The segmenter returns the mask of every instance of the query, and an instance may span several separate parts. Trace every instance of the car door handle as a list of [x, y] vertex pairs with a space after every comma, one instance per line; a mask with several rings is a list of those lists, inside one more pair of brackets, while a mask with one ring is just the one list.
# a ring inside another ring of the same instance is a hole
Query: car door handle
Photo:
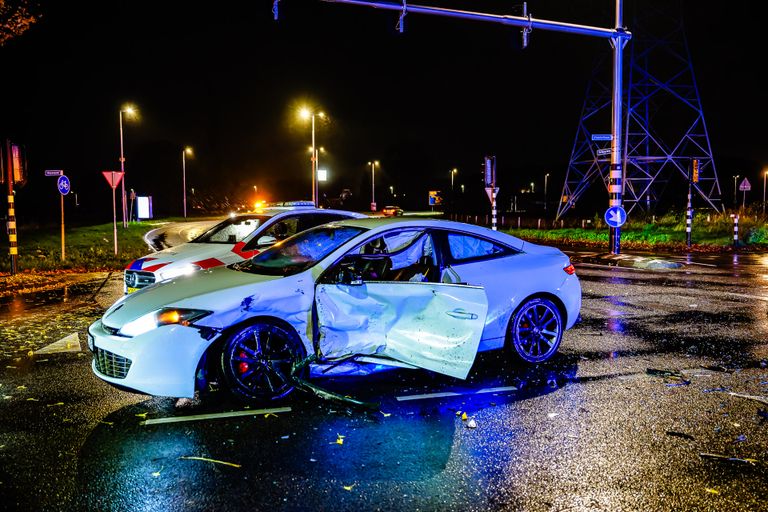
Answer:
[[462, 309], [455, 309], [446, 313], [451, 317], [459, 319], [474, 320], [478, 318], [478, 315], [474, 313], [468, 312]]

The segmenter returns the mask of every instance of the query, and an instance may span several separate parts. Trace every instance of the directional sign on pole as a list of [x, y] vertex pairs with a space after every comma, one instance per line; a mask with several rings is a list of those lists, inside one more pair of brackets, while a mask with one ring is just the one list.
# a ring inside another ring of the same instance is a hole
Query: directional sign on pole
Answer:
[[498, 196], [499, 187], [495, 187], [495, 191], [492, 187], [485, 187], [485, 190], [488, 196], [489, 200], [493, 203], [494, 199], [494, 196]]
[[71, 187], [70, 182], [68, 177], [64, 175], [60, 175], [57, 181], [57, 187], [59, 191], [62, 196], [67, 195], [70, 191]]
[[61, 176], [64, 174], [64, 170], [44, 170], [45, 176], [51, 177], [49, 176]]
[[626, 211], [620, 206], [612, 206], [606, 210], [604, 218], [606, 222], [609, 226], [613, 228], [617, 228], [621, 226], [626, 222], [627, 216]]
[[747, 178], [745, 177], [743, 181], [741, 182], [739, 186], [739, 190], [745, 192], [747, 191], [751, 191], [751, 185]]
[[102, 171], [103, 175], [112, 189], [115, 189], [123, 178], [124, 172], [116, 171]]
[[597, 155], [610, 155], [612, 151], [612, 149], [610, 148], [606, 148], [602, 149], [598, 149], [596, 152]]
[[611, 141], [614, 139], [613, 138], [612, 134], [592, 134], [591, 136], [591, 140], [594, 141]]

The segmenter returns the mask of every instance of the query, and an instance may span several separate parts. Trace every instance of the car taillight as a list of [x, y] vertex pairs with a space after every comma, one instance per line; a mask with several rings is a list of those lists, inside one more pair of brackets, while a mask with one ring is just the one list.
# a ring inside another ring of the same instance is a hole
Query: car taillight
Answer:
[[569, 265], [563, 268], [563, 269], [568, 275], [572, 275], [574, 274], [576, 270], [573, 264], [569, 264]]

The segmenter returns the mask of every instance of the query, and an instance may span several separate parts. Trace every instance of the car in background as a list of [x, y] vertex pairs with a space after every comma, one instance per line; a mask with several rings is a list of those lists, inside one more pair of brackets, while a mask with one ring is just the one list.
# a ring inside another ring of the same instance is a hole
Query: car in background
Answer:
[[215, 267], [242, 261], [251, 257], [275, 243], [301, 231], [329, 222], [343, 219], [366, 217], [361, 214], [347, 211], [314, 208], [311, 203], [299, 202], [295, 203], [280, 203], [287, 205], [266, 207], [253, 213], [231, 215], [189, 242], [165, 249], [132, 261], [124, 270], [124, 293], [131, 293], [160, 281]]
[[535, 365], [551, 359], [559, 348], [564, 331], [576, 323], [581, 305], [581, 287], [569, 258], [556, 248], [538, 245], [482, 227], [440, 219], [377, 218], [336, 221], [300, 233], [241, 263], [214, 268], [163, 282], [119, 300], [88, 328], [88, 345], [94, 354], [92, 366], [95, 375], [113, 385], [153, 395], [191, 397], [213, 380], [223, 383], [237, 397], [260, 402], [283, 398], [308, 376], [364, 375], [391, 368], [424, 369], [465, 380], [479, 351], [502, 349], [516, 361]]
[[398, 206], [385, 206], [382, 210], [382, 214], [385, 216], [402, 216], [404, 213], [403, 209]]

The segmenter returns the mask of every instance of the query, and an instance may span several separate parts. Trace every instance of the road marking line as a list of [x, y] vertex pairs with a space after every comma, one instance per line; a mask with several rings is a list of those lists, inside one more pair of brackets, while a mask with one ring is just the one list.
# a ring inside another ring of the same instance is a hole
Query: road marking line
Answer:
[[72, 352], [81, 352], [81, 347], [78, 334], [77, 333], [73, 333], [65, 337], [38, 350], [33, 353], [36, 355], [45, 354]]
[[273, 414], [287, 412], [293, 410], [289, 407], [283, 407], [279, 408], [236, 411], [186, 416], [170, 417], [150, 419], [140, 422], [141, 425], [148, 425], [163, 424], [204, 420], [228, 418], [233, 417], [251, 416], [263, 414]]
[[398, 396], [394, 398], [398, 401], [409, 401], [427, 399], [463, 396], [512, 391], [516, 391], [519, 389], [514, 386], [486, 388], [476, 391], [463, 393], [453, 392], [443, 392], [413, 395]]

